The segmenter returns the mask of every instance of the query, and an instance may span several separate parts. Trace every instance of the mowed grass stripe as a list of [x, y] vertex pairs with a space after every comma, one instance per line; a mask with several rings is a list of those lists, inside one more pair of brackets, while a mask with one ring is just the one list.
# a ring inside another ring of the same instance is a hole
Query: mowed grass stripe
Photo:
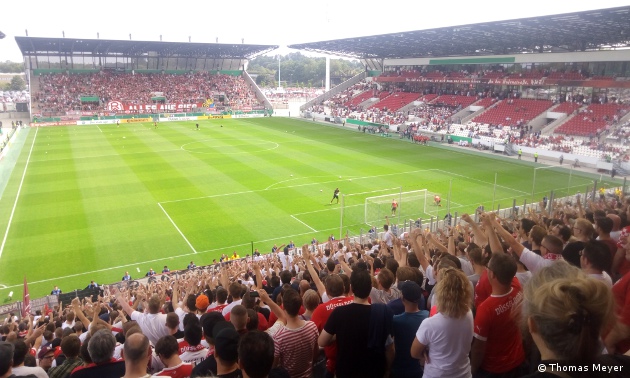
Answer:
[[[519, 162], [442, 148], [419, 146], [403, 141], [290, 119], [265, 118], [200, 121], [201, 131], [194, 131], [194, 122], [164, 123], [155, 131], [152, 124], [101, 125], [102, 133], [92, 126], [44, 128], [46, 138], [36, 144], [33, 157], [37, 163], [27, 171], [38, 179], [29, 182], [29, 203], [39, 211], [29, 215], [37, 226], [56, 221], [47, 215], [60, 209], [58, 218], [67, 223], [83, 217], [89, 231], [85, 237], [91, 249], [74, 251], [64, 264], [51, 271], [46, 279], [69, 275], [76, 271], [99, 271], [93, 274], [43, 282], [31, 288], [33, 296], [45, 294], [55, 282], [66, 290], [87, 285], [91, 278], [105, 283], [119, 280], [122, 270], [107, 267], [125, 266], [136, 277], [135, 267], [143, 273], [150, 267], [160, 271], [162, 262], [174, 269], [185, 267], [190, 258], [190, 249], [157, 204], [159, 202], [200, 253], [193, 257], [198, 264], [210, 262], [213, 258], [236, 249], [243, 255], [249, 251], [248, 241], [264, 252], [274, 243], [285, 243], [290, 235], [302, 235], [293, 239], [297, 244], [315, 237], [325, 239], [332, 231], [338, 237], [339, 205], [329, 204], [333, 189], [338, 186], [344, 194], [400, 187], [405, 191], [425, 188], [446, 198], [451, 180], [453, 187], [452, 200], [467, 207], [456, 211], [471, 211], [481, 202], [489, 209], [492, 203], [494, 175], [498, 172], [496, 196], [505, 208], [517, 197], [519, 205], [530, 193], [534, 165], [530, 162]], [[67, 241], [83, 236], [72, 227], [40, 235], [28, 232], [26, 224], [19, 237], [32, 245], [42, 242], [48, 251], [67, 250]], [[537, 170], [536, 193], [567, 186], [569, 176], [564, 172]], [[8, 262], [2, 256], [0, 284], [20, 286], [25, 266]], [[574, 172], [571, 183], [576, 185], [592, 181], [592, 177]], [[14, 173], [4, 197], [18, 190]], [[24, 164], [26, 151], [22, 151], [16, 171]], [[445, 206], [434, 211], [442, 219]], [[2, 198], [0, 209], [7, 208], [7, 198]], [[70, 203], [74, 195], [83, 208]]]
[[[99, 258], [99, 263], [93, 266], [83, 266], [85, 272], [124, 261], [129, 263], [145, 261], [148, 255], [165, 256], [183, 247], [180, 239], [176, 238], [171, 226], [160, 211], [150, 193], [130, 168], [127, 161], [120, 155], [116, 157], [96, 161], [78, 160], [80, 165], [79, 174], [86, 212], [93, 238], [99, 241], [94, 247], [94, 254]], [[126, 150], [126, 145], [120, 138], [108, 136], [94, 128], [94, 139], [101, 139], [102, 153], [113, 154], [120, 150]], [[101, 279], [113, 282], [119, 279], [119, 272], [110, 272]], [[134, 154], [125, 156], [130, 160], [150, 156], [150, 154]], [[100, 166], [101, 174], [95, 174], [89, 168], [94, 165]], [[103, 174], [107, 169], [116, 175]], [[80, 147], [82, 141], [77, 139], [76, 144]], [[143, 150], [139, 144], [136, 149]]]
[[[33, 154], [38, 161], [31, 162], [34, 171], [28, 171], [22, 191], [19, 205], [16, 211], [12, 227], [3, 258], [3, 268], [14, 269], [18, 268], [19, 273], [26, 274], [30, 280], [42, 279], [50, 276], [52, 272], [67, 271], [67, 264], [80, 257], [84, 265], [98, 265], [92, 250], [94, 242], [91, 238], [80, 191], [69, 145], [70, 135], [66, 130], [40, 129], [42, 139], [37, 138]], [[51, 180], [45, 175], [37, 174], [50, 165], [45, 160], [46, 156], [56, 158], [61, 156], [70, 158], [63, 163], [52, 163], [54, 168], [58, 173], [58, 180]], [[50, 204], [47, 208], [38, 207], [39, 202]], [[3, 275], [16, 274], [12, 272]]]

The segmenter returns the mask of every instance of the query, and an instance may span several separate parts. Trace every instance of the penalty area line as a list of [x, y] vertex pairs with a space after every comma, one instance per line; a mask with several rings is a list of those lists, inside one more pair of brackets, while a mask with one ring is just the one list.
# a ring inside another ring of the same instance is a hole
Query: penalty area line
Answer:
[[178, 232], [189, 246], [194, 253], [195, 254], [197, 254], [197, 252], [190, 242], [176, 224], [167, 212], [159, 202], [158, 205], [172, 224]]
[[308, 228], [314, 232], [318, 232], [317, 230], [311, 227], [307, 224], [299, 219], [293, 215], [291, 215], [291, 217]]

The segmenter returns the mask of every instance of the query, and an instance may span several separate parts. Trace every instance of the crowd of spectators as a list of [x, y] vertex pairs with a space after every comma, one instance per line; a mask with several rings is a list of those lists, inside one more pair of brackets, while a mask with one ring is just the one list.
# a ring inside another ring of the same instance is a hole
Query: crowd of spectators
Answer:
[[[573, 203], [554, 202], [521, 218], [499, 219], [497, 214], [478, 212], [479, 223], [465, 213], [457, 225], [433, 233], [420, 227], [396, 235], [385, 225], [379, 240], [363, 244], [347, 239], [319, 245], [315, 240], [302, 246], [274, 246], [270, 255], [257, 252], [241, 260], [237, 252], [216, 264], [198, 269], [192, 261], [187, 270], [175, 274], [165, 267], [163, 278], [141, 283], [128, 277], [122, 284], [104, 286], [99, 298], [79, 298], [20, 320], [11, 314], [0, 327], [0, 377], [138, 377], [159, 376], [182, 377], [454, 377], [626, 377], [630, 359], [630, 202], [619, 190], [607, 195], [603, 188], [599, 198]], [[587, 366], [589, 371], [575, 370], [575, 366]], [[593, 367], [606, 367], [605, 373]]]
[[11, 104], [20, 103], [26, 103], [30, 102], [30, 94], [25, 90], [23, 91], [0, 91], [0, 113], [6, 109], [2, 104], [6, 104], [13, 103]]
[[308, 101], [324, 93], [324, 88], [291, 87], [283, 88], [280, 91], [276, 88], [265, 87], [260, 89], [270, 102], [276, 102], [287, 103], [292, 100]]
[[[69, 111], [105, 111], [108, 101], [119, 101], [125, 104], [179, 103], [183, 104], [204, 103], [208, 98], [216, 101], [215, 106], [229, 107], [235, 109], [260, 105], [252, 89], [243, 77], [205, 72], [199, 72], [184, 74], [164, 74], [122, 73], [101, 71], [97, 73], [83, 74], [47, 74], [37, 77], [39, 90], [33, 94], [33, 109], [34, 113], [53, 112], [61, 113]], [[80, 97], [97, 97], [100, 102], [82, 102]], [[164, 97], [165, 100], [153, 101], [154, 97]], [[218, 102], [219, 95], [224, 96], [224, 101]]]

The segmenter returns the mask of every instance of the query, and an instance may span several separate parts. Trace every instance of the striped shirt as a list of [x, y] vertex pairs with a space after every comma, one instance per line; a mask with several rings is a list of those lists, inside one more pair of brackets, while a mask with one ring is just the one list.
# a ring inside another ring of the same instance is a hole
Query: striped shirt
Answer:
[[275, 357], [279, 357], [280, 366], [284, 367], [292, 378], [309, 378], [312, 371], [312, 364], [319, 334], [317, 327], [312, 321], [306, 321], [302, 327], [295, 329], [290, 329], [285, 326], [274, 335]]

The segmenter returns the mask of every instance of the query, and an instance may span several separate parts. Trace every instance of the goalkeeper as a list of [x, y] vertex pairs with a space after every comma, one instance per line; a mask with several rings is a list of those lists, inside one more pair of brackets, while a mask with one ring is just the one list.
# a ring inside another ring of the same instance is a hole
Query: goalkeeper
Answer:
[[339, 201], [339, 195], [340, 191], [339, 188], [336, 188], [333, 194], [333, 196], [330, 202], [332, 205], [333, 200], [335, 200], [336, 198], [337, 202], [336, 203], [340, 202]]

